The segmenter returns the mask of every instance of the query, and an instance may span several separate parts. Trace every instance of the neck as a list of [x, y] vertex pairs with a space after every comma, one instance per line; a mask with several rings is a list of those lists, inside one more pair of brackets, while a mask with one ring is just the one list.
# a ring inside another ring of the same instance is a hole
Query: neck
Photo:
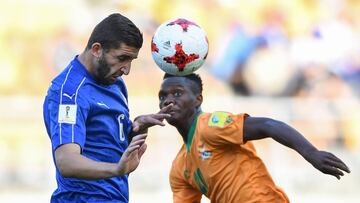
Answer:
[[193, 115], [189, 117], [189, 119], [185, 120], [187, 121], [181, 124], [176, 127], [178, 131], [182, 137], [185, 144], [187, 142], [188, 134], [193, 123], [196, 117], [201, 111], [200, 109], [196, 111], [195, 111]]
[[93, 74], [92, 63], [92, 56], [89, 51], [85, 50], [85, 51], [81, 53], [78, 57], [78, 61], [79, 60], [81, 64], [83, 64], [87, 71], [92, 75], [95, 75]]

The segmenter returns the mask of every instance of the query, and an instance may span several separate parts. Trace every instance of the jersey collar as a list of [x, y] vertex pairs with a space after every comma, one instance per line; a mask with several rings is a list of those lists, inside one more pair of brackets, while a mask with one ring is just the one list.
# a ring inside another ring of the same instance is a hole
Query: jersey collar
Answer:
[[76, 55], [73, 61], [72, 62], [76, 70], [80, 73], [85, 76], [89, 79], [90, 79], [90, 81], [96, 82], [95, 78], [91, 75], [83, 64], [79, 61], [78, 56], [80, 55]]
[[196, 127], [198, 118], [202, 112], [203, 111], [199, 111], [196, 115], [194, 120], [187, 135], [186, 146], [187, 152], [190, 152], [191, 147]]

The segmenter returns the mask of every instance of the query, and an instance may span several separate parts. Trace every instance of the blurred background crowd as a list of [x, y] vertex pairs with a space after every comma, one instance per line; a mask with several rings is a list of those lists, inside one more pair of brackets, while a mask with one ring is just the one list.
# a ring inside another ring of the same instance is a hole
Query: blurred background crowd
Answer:
[[[295, 153], [270, 140], [260, 141], [256, 145], [260, 154], [264, 159], [275, 180], [289, 195], [292, 202], [358, 202], [360, 198], [360, 157], [360, 1], [356, 0], [164, 0], [101, 0], [76, 0], [72, 1], [48, 0], [0, 0], [0, 43], [2, 50], [0, 54], [0, 202], [48, 202], [51, 193], [55, 188], [55, 174], [51, 154], [51, 146], [42, 122], [42, 102], [52, 78], [77, 54], [83, 51], [93, 27], [106, 16], [114, 12], [120, 12], [137, 24], [144, 34], [144, 44], [137, 60], [133, 63], [130, 76], [123, 77], [128, 84], [131, 116], [158, 111], [157, 94], [163, 74], [153, 61], [150, 52], [151, 38], [158, 25], [171, 18], [183, 17], [193, 20], [207, 32], [210, 45], [209, 55], [204, 66], [198, 72], [204, 80], [204, 111], [222, 110], [236, 113], [245, 112], [255, 116], [269, 116], [289, 123], [295, 127], [319, 148], [332, 151], [346, 162], [353, 172], [339, 182], [321, 174]], [[172, 160], [181, 144], [181, 140], [176, 131], [170, 127], [150, 129], [149, 148], [140, 167], [130, 178], [131, 202], [171, 202], [171, 193], [167, 178]]]

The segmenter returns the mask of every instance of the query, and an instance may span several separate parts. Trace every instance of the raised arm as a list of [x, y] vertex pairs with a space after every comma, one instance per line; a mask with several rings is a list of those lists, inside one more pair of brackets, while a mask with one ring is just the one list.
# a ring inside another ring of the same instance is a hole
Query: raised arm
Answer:
[[328, 152], [319, 150], [314, 146], [301, 134], [296, 130], [283, 122], [268, 118], [254, 117], [247, 117], [244, 122], [244, 133], [243, 138], [244, 142], [252, 140], [256, 140], [270, 137], [271, 138], [284, 145], [295, 150], [300, 154], [310, 163], [316, 168], [322, 172], [326, 174], [332, 175], [339, 179], [344, 175], [343, 171], [350, 173], [349, 168], [338, 158], [334, 155]]
[[135, 118], [132, 125], [132, 129], [133, 129], [130, 136], [131, 137], [137, 134], [142, 133], [146, 133], [149, 127], [156, 125], [164, 126], [163, 120], [166, 118], [169, 118], [170, 116], [167, 112], [172, 106], [172, 104], [163, 108], [157, 113], [153, 114], [141, 115]]
[[111, 163], [95, 161], [84, 156], [80, 152], [80, 146], [77, 144], [71, 143], [60, 146], [55, 152], [55, 157], [56, 165], [61, 175], [65, 177], [93, 180], [106, 178], [128, 174], [136, 169], [139, 164], [141, 156], [142, 156], [146, 149], [145, 139], [147, 135], [145, 134], [141, 134], [134, 137], [118, 163]]

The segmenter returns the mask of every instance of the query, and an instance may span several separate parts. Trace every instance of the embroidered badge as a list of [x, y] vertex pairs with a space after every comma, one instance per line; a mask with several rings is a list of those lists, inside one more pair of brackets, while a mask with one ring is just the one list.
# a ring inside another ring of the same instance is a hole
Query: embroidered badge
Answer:
[[183, 174], [186, 180], [187, 178], [187, 181], [190, 177], [190, 173], [187, 169], [183, 172], [185, 173]]
[[208, 126], [212, 126], [221, 127], [221, 128], [225, 126], [223, 125], [226, 123], [231, 123], [232, 121], [233, 120], [229, 117], [229, 113], [225, 112], [213, 112], [208, 122]]
[[59, 123], [64, 123], [75, 124], [76, 122], [77, 105], [69, 104], [61, 104], [63, 105], [59, 105], [59, 109], [58, 120]]

